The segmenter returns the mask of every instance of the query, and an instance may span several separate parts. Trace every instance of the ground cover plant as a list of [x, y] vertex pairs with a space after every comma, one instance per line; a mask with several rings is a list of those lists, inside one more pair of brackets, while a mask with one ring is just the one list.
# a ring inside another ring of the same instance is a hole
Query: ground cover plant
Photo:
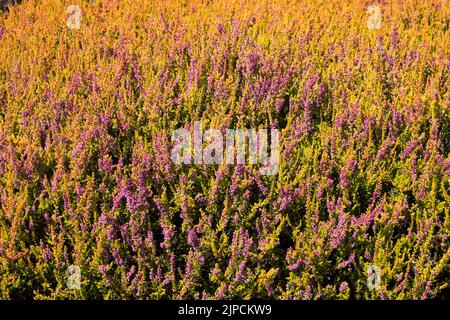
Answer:
[[[450, 155], [450, 4], [444, 0], [379, 1], [382, 17], [380, 29], [367, 28], [369, 1], [343, 0], [265, 0], [255, 1], [233, 0], [103, 0], [83, 1], [31, 0], [5, 7], [0, 16], [0, 297], [4, 299], [237, 299], [410, 299], [449, 298], [450, 266]], [[171, 160], [172, 134], [178, 127], [191, 130], [195, 121], [201, 121], [204, 128], [257, 128], [280, 130], [280, 165], [276, 175], [261, 175], [257, 164], [176, 164]], [[69, 28], [67, 7], [76, 4], [81, 10], [81, 28]], [[368, 270], [379, 270], [379, 286], [368, 286]], [[73, 270], [79, 272], [79, 288], [69, 286]]]

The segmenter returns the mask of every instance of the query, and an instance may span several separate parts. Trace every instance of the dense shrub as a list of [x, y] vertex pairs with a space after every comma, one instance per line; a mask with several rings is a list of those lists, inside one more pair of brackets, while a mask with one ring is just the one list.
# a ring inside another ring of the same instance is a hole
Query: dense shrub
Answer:
[[[18, 299], [164, 298], [393, 299], [448, 298], [450, 243], [449, 191], [450, 159], [449, 83], [450, 65], [449, 7], [443, 1], [384, 1], [381, 5], [383, 17], [381, 30], [369, 30], [366, 25], [368, 1], [290, 1], [198, 0], [186, 1], [78, 1], [82, 11], [81, 30], [70, 30], [66, 25], [68, 1], [31, 0], [9, 8], [0, 18], [0, 297]], [[278, 128], [281, 133], [281, 163], [277, 176], [261, 176], [256, 165], [175, 165], [170, 158], [172, 131], [201, 120], [205, 128]], [[66, 286], [68, 265], [81, 267], [81, 290], [71, 290]], [[368, 266], [377, 265], [381, 272], [381, 288], [370, 291], [366, 284]]]

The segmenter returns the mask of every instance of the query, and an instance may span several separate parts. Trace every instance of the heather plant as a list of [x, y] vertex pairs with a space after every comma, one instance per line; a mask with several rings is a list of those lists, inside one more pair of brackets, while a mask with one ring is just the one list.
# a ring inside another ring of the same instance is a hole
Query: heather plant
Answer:
[[[147, 1], [116, 0], [86, 1], [27, 0], [0, 14], [0, 298], [5, 299], [226, 299], [412, 299], [449, 298], [450, 266], [450, 90], [450, 6], [446, 0], [362, 1], [219, 0]], [[261, 175], [260, 166], [249, 163], [175, 163], [171, 158], [174, 131], [182, 128], [192, 133], [197, 120], [206, 128], [229, 129], [280, 130], [280, 162], [275, 175]], [[368, 7], [377, 5], [383, 18], [368, 29]], [[74, 11], [82, 17], [79, 25], [73, 19]], [[68, 10], [74, 4], [81, 10]]]

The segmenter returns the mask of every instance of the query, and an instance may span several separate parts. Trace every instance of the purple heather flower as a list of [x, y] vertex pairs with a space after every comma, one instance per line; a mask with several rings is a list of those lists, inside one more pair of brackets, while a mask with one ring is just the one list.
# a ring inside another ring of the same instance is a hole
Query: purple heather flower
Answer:
[[339, 292], [343, 294], [347, 292], [348, 288], [348, 283], [344, 281], [344, 282], [341, 283], [339, 288]]
[[195, 248], [196, 247], [197, 247], [199, 242], [197, 237], [197, 233], [193, 229], [189, 229], [187, 233], [188, 234], [188, 238], [187, 241], [189, 245]]

